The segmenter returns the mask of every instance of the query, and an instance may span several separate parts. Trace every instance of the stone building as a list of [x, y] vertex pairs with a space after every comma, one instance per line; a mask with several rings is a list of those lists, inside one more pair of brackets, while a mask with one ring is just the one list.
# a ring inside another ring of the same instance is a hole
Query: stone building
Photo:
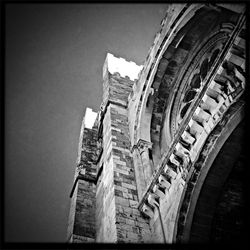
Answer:
[[103, 68], [103, 101], [98, 113], [87, 110], [81, 129], [77, 165], [72, 189], [68, 233], [68, 242], [132, 242], [139, 243], [229, 242], [242, 240], [244, 230], [243, 163], [244, 158], [243, 145], [244, 128], [245, 50], [246, 25], [244, 4], [170, 4], [143, 66], [139, 66], [108, 53]]

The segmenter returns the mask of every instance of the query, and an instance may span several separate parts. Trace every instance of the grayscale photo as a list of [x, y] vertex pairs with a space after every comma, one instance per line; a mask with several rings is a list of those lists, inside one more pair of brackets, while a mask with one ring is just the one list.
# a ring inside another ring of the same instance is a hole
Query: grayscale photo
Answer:
[[245, 223], [246, 196], [245, 173], [246, 148], [245, 144], [246, 110], [246, 45], [247, 35], [246, 14], [247, 4], [211, 2], [197, 3], [105, 3], [5, 3], [4, 8], [4, 49], [5, 53], [4, 116], [4, 243], [63, 243], [68, 247], [106, 243], [119, 245], [123, 243], [138, 244], [168, 244], [172, 246], [207, 244], [226, 244], [239, 246], [247, 241]]

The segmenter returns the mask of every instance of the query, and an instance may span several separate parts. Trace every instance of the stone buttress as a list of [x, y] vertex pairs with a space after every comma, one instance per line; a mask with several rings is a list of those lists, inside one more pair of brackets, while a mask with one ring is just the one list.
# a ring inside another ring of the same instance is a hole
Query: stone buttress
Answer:
[[121, 58], [117, 58], [110, 54], [108, 54], [104, 65], [103, 74], [104, 81], [103, 100], [101, 116], [99, 127], [99, 136], [102, 137], [103, 151], [99, 164], [102, 171], [98, 178], [96, 195], [97, 199], [97, 210], [96, 215], [97, 229], [96, 242], [145, 242], [150, 239], [150, 227], [147, 221], [143, 218], [138, 209], [138, 195], [135, 176], [134, 162], [130, 150], [131, 149], [128, 121], [127, 98], [131, 92], [134, 81], [141, 68], [132, 62], [128, 62]]
[[96, 114], [87, 108], [87, 109], [82, 125], [79, 143], [78, 156], [73, 187], [70, 194], [71, 198], [71, 203], [69, 219], [68, 230], [68, 234], [67, 238], [69, 242], [79, 243], [84, 242], [94, 242], [96, 235], [95, 224], [96, 190], [96, 186], [95, 182], [96, 178], [96, 165], [97, 133], [97, 125], [93, 124]]

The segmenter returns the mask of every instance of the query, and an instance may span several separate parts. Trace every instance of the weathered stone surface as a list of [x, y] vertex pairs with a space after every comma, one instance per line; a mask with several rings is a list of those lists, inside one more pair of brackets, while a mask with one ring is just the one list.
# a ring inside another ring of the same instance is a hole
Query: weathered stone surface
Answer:
[[75, 190], [74, 195], [75, 197], [72, 202], [74, 205], [74, 211], [72, 211], [72, 215], [71, 220], [69, 223], [69, 237], [71, 237], [72, 242], [90, 241], [94, 241], [96, 237], [95, 222], [95, 206], [96, 208], [95, 199], [95, 195], [96, 191], [95, 184], [87, 181], [82, 180], [78, 180], [78, 183]]
[[[68, 238], [70, 242], [107, 242], [111, 243], [130, 242], [170, 243], [181, 241], [193, 219], [190, 210], [194, 209], [192, 199], [199, 199], [202, 205], [196, 214], [200, 219], [193, 222], [193, 239], [202, 240], [208, 229], [213, 215], [207, 215], [216, 204], [213, 194], [220, 192], [218, 188], [221, 178], [215, 174], [206, 187], [208, 193], [198, 193], [212, 166], [207, 163], [212, 156], [213, 142], [209, 140], [211, 134], [232, 129], [236, 122], [225, 128], [223, 126], [237, 114], [242, 119], [243, 102], [242, 98], [245, 88], [245, 33], [243, 5], [237, 5], [235, 12], [232, 5], [220, 4], [174, 4], [168, 6], [167, 13], [156, 36], [142, 70], [138, 72], [141, 67], [121, 59], [114, 59], [124, 63], [128, 68], [109, 64], [108, 57], [104, 65], [103, 76], [103, 102], [93, 128], [83, 128], [82, 133], [76, 175], [76, 184], [73, 189]], [[237, 181], [228, 185], [219, 206], [226, 214], [225, 197], [230, 197], [227, 205], [233, 209], [241, 207], [236, 197], [240, 189], [233, 187]], [[217, 209], [215, 241], [224, 237], [225, 232], [234, 235], [233, 229], [227, 230], [217, 223], [229, 223], [229, 216], [223, 216]], [[131, 65], [140, 76], [131, 75]], [[199, 171], [206, 171], [202, 176]], [[219, 125], [220, 131], [215, 130]], [[196, 181], [200, 181], [198, 187]]]
[[96, 186], [93, 181], [97, 174], [96, 160], [97, 158], [96, 152], [97, 150], [97, 128], [95, 125], [91, 128], [85, 127], [85, 122], [86, 114], [83, 121], [83, 122], [79, 145], [79, 153], [77, 165], [75, 174], [75, 178], [73, 187], [71, 192], [72, 196], [70, 215], [70, 218], [68, 228], [68, 239], [70, 238], [72, 242], [91, 242], [95, 241], [96, 235], [95, 225], [96, 223], [95, 219], [96, 197]]

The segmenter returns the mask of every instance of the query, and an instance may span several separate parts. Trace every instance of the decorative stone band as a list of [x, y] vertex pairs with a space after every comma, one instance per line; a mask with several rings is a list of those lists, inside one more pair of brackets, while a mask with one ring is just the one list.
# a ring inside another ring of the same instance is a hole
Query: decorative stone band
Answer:
[[[143, 197], [138, 206], [139, 210], [152, 219], [154, 215], [154, 209], [155, 205], [159, 206], [160, 200], [166, 197], [173, 181], [181, 178], [184, 184], [189, 169], [199, 155], [199, 153], [208, 136], [220, 120], [223, 115], [231, 104], [236, 102], [244, 91], [245, 85], [245, 41], [241, 33], [245, 22], [245, 17], [242, 15], [231, 36], [221, 53], [216, 60], [215, 66], [205, 80], [205, 84], [199, 95], [198, 99], [191, 105], [190, 110], [185, 116], [177, 134], [169, 150], [163, 156], [158, 169], [154, 174]], [[230, 73], [234, 71], [234, 76]]]

